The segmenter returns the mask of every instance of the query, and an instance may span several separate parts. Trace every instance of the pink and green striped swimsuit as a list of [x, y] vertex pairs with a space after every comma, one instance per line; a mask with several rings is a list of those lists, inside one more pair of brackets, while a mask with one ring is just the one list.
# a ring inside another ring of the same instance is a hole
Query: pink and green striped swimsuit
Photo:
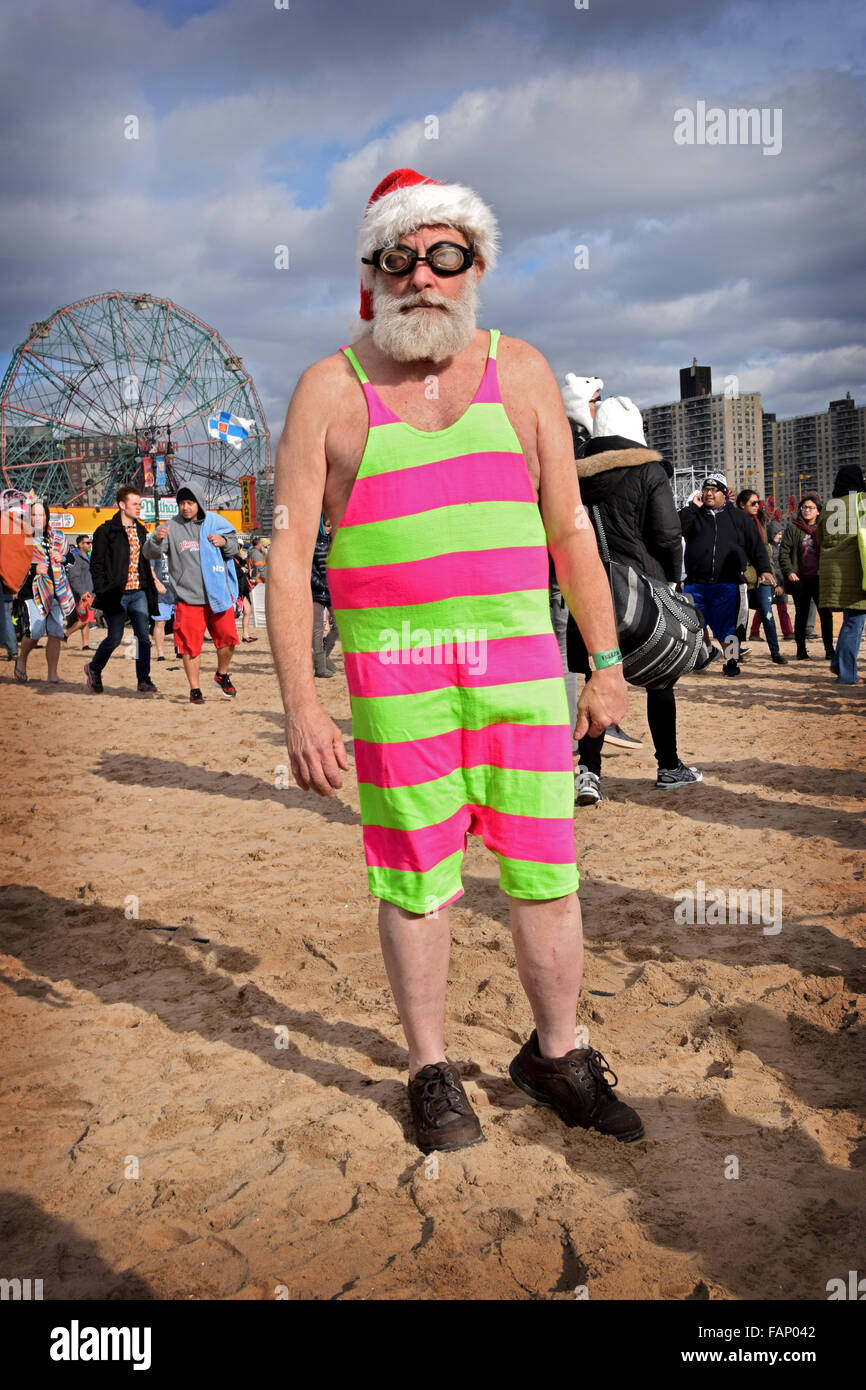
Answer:
[[525, 459], [499, 394], [496, 359], [499, 332], [494, 330], [482, 382], [465, 414], [447, 430], [421, 431], [402, 421], [380, 400], [350, 347], [342, 348], [360, 380], [369, 409], [369, 431], [357, 477], [328, 558], [329, 585], [344, 653], [353, 719], [354, 746], [370, 892], [415, 913], [429, 913], [462, 895], [461, 870], [467, 834], [479, 835], [498, 860], [500, 887], [517, 898], [549, 899], [576, 891], [572, 741], [560, 655], [549, 617], [547, 541]]

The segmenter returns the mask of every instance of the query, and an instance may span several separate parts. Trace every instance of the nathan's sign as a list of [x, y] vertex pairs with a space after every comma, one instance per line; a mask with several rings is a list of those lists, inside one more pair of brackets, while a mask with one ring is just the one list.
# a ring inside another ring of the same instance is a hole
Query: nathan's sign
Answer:
[[241, 515], [242, 521], [241, 530], [246, 531], [251, 531], [256, 528], [258, 524], [255, 491], [255, 475], [244, 475], [239, 479], [241, 490]]

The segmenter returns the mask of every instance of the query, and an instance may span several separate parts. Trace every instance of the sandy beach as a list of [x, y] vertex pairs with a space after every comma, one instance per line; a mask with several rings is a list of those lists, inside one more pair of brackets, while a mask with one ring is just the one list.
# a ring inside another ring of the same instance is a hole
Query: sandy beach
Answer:
[[[704, 770], [701, 786], [657, 792], [643, 696], [634, 691], [626, 728], [644, 739], [642, 750], [605, 755], [604, 804], [574, 816], [587, 951], [579, 1020], [619, 1076], [618, 1093], [641, 1113], [647, 1137], [631, 1146], [565, 1126], [513, 1087], [506, 1067], [531, 1028], [491, 854], [471, 839], [454, 923], [447, 1042], [485, 1129], [485, 1144], [427, 1161], [409, 1137], [405, 1046], [378, 948], [375, 901], [367, 892], [344, 669], [317, 687], [347, 741], [351, 769], [331, 802], [289, 783], [281, 709], [264, 631], [234, 661], [237, 700], [221, 699], [203, 656], [205, 707], [191, 708], [180, 663], [153, 664], [160, 697], [135, 695], [132, 663], [116, 655], [105, 672], [106, 696], [87, 693], [77, 636], [62, 652], [60, 686], [45, 683], [44, 651], [33, 652], [26, 688], [0, 666], [4, 750], [2, 933], [2, 1273], [43, 1279], [45, 1299], [575, 1299], [780, 1299], [825, 1300], [827, 1281], [862, 1267], [864, 1228], [864, 845], [866, 688], [839, 688], [818, 656], [777, 669], [758, 640], [739, 681], [722, 680], [717, 667], [678, 686], [680, 756]], [[780, 930], [756, 922], [678, 922], [676, 894], [714, 887], [781, 893]]]

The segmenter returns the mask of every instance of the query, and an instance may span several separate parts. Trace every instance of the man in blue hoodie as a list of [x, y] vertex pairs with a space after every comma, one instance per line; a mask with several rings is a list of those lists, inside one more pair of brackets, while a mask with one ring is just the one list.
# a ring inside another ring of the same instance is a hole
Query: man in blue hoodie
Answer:
[[206, 508], [203, 496], [196, 484], [182, 485], [177, 494], [178, 513], [170, 523], [158, 526], [144, 544], [144, 557], [155, 561], [167, 553], [169, 574], [176, 599], [174, 622], [174, 640], [190, 684], [190, 703], [204, 704], [204, 697], [199, 684], [200, 659], [205, 630], [212, 636], [217, 656], [217, 670], [213, 678], [224, 697], [235, 697], [236, 690], [228, 673], [233, 651], [238, 642], [234, 607], [238, 589], [236, 567], [229, 562], [238, 551], [237, 533], [228, 521]]

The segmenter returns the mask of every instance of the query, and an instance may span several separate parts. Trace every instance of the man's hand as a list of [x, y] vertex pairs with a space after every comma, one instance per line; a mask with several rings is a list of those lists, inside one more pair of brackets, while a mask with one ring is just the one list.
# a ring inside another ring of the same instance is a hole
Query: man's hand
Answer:
[[799, 582], [799, 576], [795, 572], [791, 572], [788, 576], [789, 583], [790, 582], [796, 583]]
[[775, 577], [770, 571], [764, 571], [760, 577], [760, 583], [765, 584], [771, 587], [775, 586]]
[[208, 538], [210, 542], [219, 547], [223, 547], [225, 544], [225, 537], [217, 533], [213, 533]]
[[40, 561], [36, 563], [36, 574], [39, 576], [47, 576], [49, 571], [48, 564], [44, 561]]
[[157, 593], [161, 595], [166, 593], [167, 589], [158, 579], [154, 578], [155, 588], [156, 586]]
[[168, 536], [169, 532], [169, 527], [167, 523], [162, 523], [157, 527], [153, 533], [154, 539], [160, 542]]
[[696, 491], [690, 499], [690, 503], [699, 507], [703, 506], [703, 496], [701, 491]]
[[286, 717], [286, 743], [289, 754], [293, 777], [298, 786], [305, 791], [312, 789], [322, 796], [332, 797], [342, 785], [340, 770], [347, 771], [349, 766], [345, 748], [340, 730], [321, 705], [317, 703]]
[[618, 724], [624, 718], [628, 708], [628, 691], [622, 672], [622, 665], [595, 670], [585, 685], [578, 704], [577, 718], [573, 735], [578, 740], [586, 734], [597, 736], [612, 724]]

